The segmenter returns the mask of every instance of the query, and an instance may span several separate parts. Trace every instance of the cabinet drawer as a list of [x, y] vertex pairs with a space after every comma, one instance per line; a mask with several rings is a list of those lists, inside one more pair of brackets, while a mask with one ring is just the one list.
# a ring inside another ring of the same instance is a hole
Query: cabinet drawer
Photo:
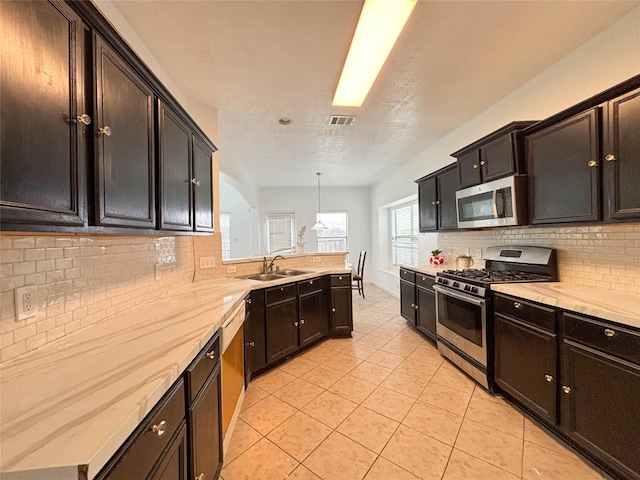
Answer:
[[220, 359], [220, 335], [216, 333], [185, 371], [186, 386], [189, 405], [193, 401], [211, 373], [214, 370]]
[[331, 275], [331, 286], [351, 286], [352, 281], [351, 280], [351, 275], [352, 274], [349, 273], [345, 274], [335, 275]]
[[400, 278], [403, 280], [413, 283], [415, 283], [416, 279], [416, 273], [413, 271], [407, 269], [401, 268], [400, 269]]
[[184, 425], [185, 411], [185, 390], [184, 383], [181, 378], [158, 403], [110, 461], [103, 471], [95, 478], [99, 480], [130, 480], [134, 478], [146, 478], [151, 471], [177, 430]]
[[415, 274], [416, 283], [418, 287], [421, 287], [429, 290], [433, 290], [433, 286], [435, 283], [435, 277], [417, 272]]
[[495, 294], [494, 305], [494, 311], [523, 321], [548, 331], [552, 333], [556, 333], [556, 325], [555, 310], [531, 303], [515, 297], [505, 296], [499, 294]]
[[323, 289], [323, 283], [322, 278], [318, 277], [319, 278], [315, 278], [298, 282], [297, 287], [298, 285], [298, 294], [303, 295], [319, 290]]
[[266, 299], [266, 304], [269, 304], [296, 297], [296, 284], [288, 284], [280, 286], [267, 289], [265, 293]]
[[568, 313], [563, 313], [563, 333], [565, 339], [570, 339], [640, 365], [640, 333], [625, 329], [621, 327]]

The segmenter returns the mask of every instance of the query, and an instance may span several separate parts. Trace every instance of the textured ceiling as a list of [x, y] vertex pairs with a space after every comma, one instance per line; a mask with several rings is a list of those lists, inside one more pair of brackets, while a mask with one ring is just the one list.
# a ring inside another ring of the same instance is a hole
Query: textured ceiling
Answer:
[[[258, 186], [315, 186], [315, 171], [323, 172], [323, 186], [364, 186], [374, 184], [385, 173], [410, 159], [449, 132], [456, 129], [638, 6], [640, 2], [622, 1], [420, 1], [363, 106], [359, 108], [330, 106], [333, 94], [361, 8], [361, 1], [264, 1], [128, 1], [113, 1], [174, 82], [189, 99], [218, 109], [218, 145], [223, 173], [240, 163]], [[347, 127], [328, 126], [329, 116], [336, 114], [357, 115], [354, 125]], [[284, 116], [294, 119], [290, 126], [278, 125], [277, 118]]]

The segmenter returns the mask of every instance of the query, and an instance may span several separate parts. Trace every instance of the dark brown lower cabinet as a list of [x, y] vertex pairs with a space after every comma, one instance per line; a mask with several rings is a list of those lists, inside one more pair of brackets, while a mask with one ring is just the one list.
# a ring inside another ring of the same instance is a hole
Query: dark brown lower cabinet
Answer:
[[299, 310], [299, 346], [302, 347], [313, 343], [328, 335], [328, 326], [326, 307], [327, 303], [324, 295], [323, 282], [319, 279], [314, 279], [305, 282], [299, 286], [299, 298], [298, 302]]
[[188, 409], [189, 435], [189, 470], [191, 479], [204, 480], [213, 480], [218, 478], [222, 465], [222, 418], [220, 362], [216, 367]]
[[245, 378], [247, 382], [251, 379], [253, 373], [258, 371], [265, 367], [266, 363], [266, 335], [265, 312], [265, 304], [264, 289], [252, 291], [246, 301], [246, 315], [244, 331], [245, 339]]
[[298, 320], [297, 299], [294, 295], [292, 298], [287, 299], [271, 304], [266, 304], [266, 343], [267, 363], [271, 363], [283, 359], [292, 354], [298, 349]]
[[163, 459], [158, 466], [157, 470], [151, 474], [150, 480], [187, 480], [187, 428], [185, 423], [176, 434], [174, 439], [170, 443], [170, 445]]
[[401, 280], [400, 283], [400, 308], [401, 316], [406, 319], [408, 325], [412, 327], [416, 327], [417, 318], [416, 301], [415, 297], [416, 293], [415, 283], [411, 283]]
[[495, 347], [495, 383], [500, 389], [538, 415], [552, 423], [556, 422], [557, 356], [557, 336], [525, 322], [496, 313], [494, 317]]
[[332, 337], [350, 337], [353, 329], [351, 274], [347, 275], [330, 275], [331, 286], [330, 288], [331, 298], [331, 303], [330, 328]]
[[418, 309], [417, 308], [416, 326], [421, 332], [434, 341], [436, 341], [436, 316], [435, 291], [420, 287], [416, 287], [416, 298]]

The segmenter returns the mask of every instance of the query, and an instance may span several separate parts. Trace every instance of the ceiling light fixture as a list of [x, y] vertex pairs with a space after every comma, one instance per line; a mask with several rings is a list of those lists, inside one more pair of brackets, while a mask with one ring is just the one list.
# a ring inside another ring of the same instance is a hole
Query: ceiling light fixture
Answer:
[[321, 211], [320, 204], [320, 177], [321, 173], [317, 172], [319, 173], [316, 173], [317, 177], [318, 187], [317, 186], [318, 200], [318, 214], [317, 221], [311, 228], [311, 230], [320, 230], [318, 231], [328, 230], [328, 228], [325, 224], [320, 221], [320, 215]]
[[333, 106], [361, 106], [378, 74], [382, 67], [416, 4], [418, 0], [365, 0], [332, 103]]

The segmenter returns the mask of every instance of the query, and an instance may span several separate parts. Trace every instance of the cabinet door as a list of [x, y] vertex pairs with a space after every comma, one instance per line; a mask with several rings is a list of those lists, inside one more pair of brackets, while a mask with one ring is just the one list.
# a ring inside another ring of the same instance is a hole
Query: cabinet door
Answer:
[[194, 172], [193, 176], [195, 181], [194, 187], [195, 207], [195, 223], [197, 231], [213, 231], [214, 227], [213, 218], [213, 189], [212, 176], [213, 172], [212, 161], [212, 150], [194, 136], [193, 139], [193, 158]]
[[496, 313], [494, 317], [495, 341], [495, 384], [501, 389], [540, 417], [554, 424], [556, 420], [557, 363], [557, 336], [525, 323]]
[[297, 302], [296, 298], [287, 300], [266, 306], [266, 340], [267, 364], [284, 358], [296, 351], [298, 347], [298, 314], [296, 306]]
[[333, 287], [331, 290], [331, 324], [332, 336], [337, 337], [350, 337], [353, 329], [352, 304], [352, 291], [351, 287]]
[[85, 203], [85, 181], [86, 144], [84, 137], [88, 127], [75, 119], [85, 112], [83, 65], [84, 52], [83, 31], [80, 19], [67, 5], [58, 2], [34, 1], [4, 1], [0, 3], [0, 100], [0, 156], [2, 173], [0, 177], [0, 218], [3, 225], [13, 224], [69, 225], [82, 226], [86, 224]]
[[246, 305], [247, 317], [245, 321], [245, 375], [247, 383], [251, 379], [252, 373], [261, 370], [266, 364], [266, 337], [265, 314], [264, 290], [254, 290], [251, 293]]
[[421, 288], [416, 288], [416, 297], [418, 308], [417, 310], [416, 327], [422, 332], [434, 341], [436, 340], [436, 315], [435, 292], [433, 291]]
[[149, 480], [187, 480], [187, 447], [186, 424], [183, 424], [170, 444], [163, 457], [159, 462], [157, 469], [150, 475]]
[[607, 117], [604, 127], [604, 159], [603, 166], [605, 193], [605, 203], [606, 215], [608, 219], [640, 219], [640, 89], [639, 89], [608, 102]]
[[201, 478], [205, 480], [217, 478], [222, 464], [222, 422], [221, 399], [220, 368], [219, 365], [212, 374], [200, 393], [191, 406], [188, 413], [189, 418], [190, 450], [190, 479]]
[[153, 93], [146, 83], [135, 73], [101, 37], [96, 36], [95, 42], [96, 96], [96, 111], [95, 128], [97, 157], [94, 170], [96, 198], [96, 225], [128, 227], [155, 228]]
[[530, 224], [594, 221], [600, 218], [599, 175], [598, 156], [599, 148], [599, 109], [593, 109], [546, 128], [527, 137], [526, 142], [526, 153], [529, 176]]
[[299, 329], [300, 347], [313, 343], [322, 338], [327, 336], [329, 328], [323, 292], [321, 289], [314, 292], [299, 296]]
[[489, 143], [481, 148], [480, 153], [481, 159], [480, 163], [482, 174], [482, 180], [485, 182], [515, 174], [515, 161], [513, 143], [513, 139], [511, 134], [507, 134]]
[[192, 133], [183, 120], [160, 100], [158, 106], [158, 135], [159, 177], [158, 181], [159, 191], [159, 226], [163, 229], [193, 231], [191, 164]]
[[563, 349], [563, 361], [564, 365], [561, 398], [562, 426], [566, 433], [576, 442], [602, 458], [610, 465], [616, 468], [622, 478], [640, 478], [640, 457], [638, 453], [638, 440], [640, 436], [640, 409], [637, 402], [640, 397], [640, 368], [636, 365], [565, 339]]
[[415, 284], [402, 281], [400, 281], [400, 299], [401, 315], [406, 319], [408, 324], [412, 326], [416, 326], [416, 319], [417, 315], [416, 310], [416, 289]]
[[435, 177], [430, 177], [420, 182], [418, 186], [419, 206], [419, 232], [437, 230], [437, 185]]
[[481, 183], [481, 171], [480, 166], [479, 151], [474, 149], [474, 150], [463, 155], [457, 158], [458, 184], [458, 188], [462, 189], [471, 186]]
[[458, 188], [458, 178], [457, 169], [454, 165], [452, 169], [437, 176], [438, 188], [438, 230], [453, 229], [457, 229], [457, 207], [456, 192]]

